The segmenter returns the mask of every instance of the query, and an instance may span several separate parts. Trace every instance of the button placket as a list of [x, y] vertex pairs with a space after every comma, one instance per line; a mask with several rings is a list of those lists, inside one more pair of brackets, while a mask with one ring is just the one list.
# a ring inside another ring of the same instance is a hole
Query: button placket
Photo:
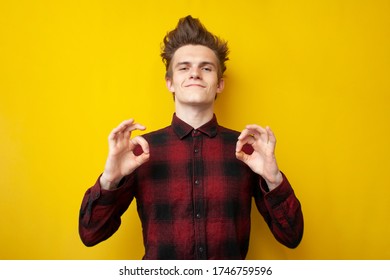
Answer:
[[205, 244], [206, 238], [204, 216], [204, 204], [203, 202], [204, 198], [203, 181], [202, 183], [203, 168], [202, 153], [201, 153], [203, 137], [201, 133], [197, 130], [193, 130], [192, 135], [193, 144], [192, 148], [193, 154], [193, 172], [192, 176], [193, 188], [193, 205], [195, 229], [196, 247], [198, 248], [197, 253], [197, 258], [202, 259], [206, 258], [205, 251]]

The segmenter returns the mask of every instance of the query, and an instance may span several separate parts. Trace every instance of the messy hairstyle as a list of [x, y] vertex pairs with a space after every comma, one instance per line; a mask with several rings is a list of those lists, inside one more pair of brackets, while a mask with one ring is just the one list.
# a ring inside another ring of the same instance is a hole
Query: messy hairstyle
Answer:
[[167, 33], [163, 40], [163, 44], [161, 50], [161, 56], [166, 68], [166, 77], [172, 77], [172, 73], [171, 62], [176, 51], [179, 48], [186, 45], [202, 45], [207, 47], [214, 51], [219, 62], [218, 73], [218, 78], [221, 79], [226, 69], [225, 63], [228, 59], [229, 50], [228, 49], [227, 42], [209, 32], [199, 20], [189, 16], [180, 19], [175, 29]]

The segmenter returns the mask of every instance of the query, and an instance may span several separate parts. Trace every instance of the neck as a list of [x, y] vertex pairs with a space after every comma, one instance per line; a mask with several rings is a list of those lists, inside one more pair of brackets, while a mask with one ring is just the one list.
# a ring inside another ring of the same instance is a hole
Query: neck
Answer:
[[199, 128], [200, 127], [211, 120], [213, 118], [214, 112], [212, 106], [211, 108], [207, 108], [203, 110], [199, 108], [194, 108], [190, 107], [184, 108], [180, 108], [176, 107], [176, 113], [177, 117], [193, 127], [195, 129]]

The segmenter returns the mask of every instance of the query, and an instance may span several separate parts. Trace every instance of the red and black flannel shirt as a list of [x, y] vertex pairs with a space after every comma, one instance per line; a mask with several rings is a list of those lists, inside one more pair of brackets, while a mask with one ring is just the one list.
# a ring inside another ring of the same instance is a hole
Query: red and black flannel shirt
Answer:
[[[253, 198], [258, 209], [277, 240], [288, 247], [293, 248], [300, 243], [303, 232], [303, 217], [299, 202], [285, 175], [281, 185], [269, 192], [265, 181], [235, 156], [235, 149], [239, 132], [219, 126], [215, 117], [209, 122], [198, 129], [194, 129], [174, 115], [171, 126], [143, 135], [150, 145], [150, 160], [128, 176], [124, 177], [116, 190], [108, 191], [101, 189], [98, 179], [95, 185], [87, 190], [81, 205], [79, 225], [80, 236], [85, 245], [92, 246], [110, 237], [121, 225], [121, 215], [126, 211], [132, 200], [136, 198], [138, 212], [142, 225], [145, 250], [144, 259], [245, 259], [249, 245], [251, 204]], [[247, 145], [245, 148], [250, 154], [252, 147]]]

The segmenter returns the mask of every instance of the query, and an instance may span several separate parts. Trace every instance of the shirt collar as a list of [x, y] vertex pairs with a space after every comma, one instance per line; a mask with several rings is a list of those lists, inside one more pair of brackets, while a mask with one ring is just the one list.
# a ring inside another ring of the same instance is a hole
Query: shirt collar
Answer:
[[[179, 118], [174, 113], [172, 121], [172, 126], [174, 131], [179, 138], [182, 139], [189, 135], [191, 132], [195, 130], [194, 128]], [[198, 128], [196, 130], [206, 135], [211, 138], [215, 137], [217, 134], [218, 123], [215, 114], [214, 114], [212, 119], [210, 121]]]

